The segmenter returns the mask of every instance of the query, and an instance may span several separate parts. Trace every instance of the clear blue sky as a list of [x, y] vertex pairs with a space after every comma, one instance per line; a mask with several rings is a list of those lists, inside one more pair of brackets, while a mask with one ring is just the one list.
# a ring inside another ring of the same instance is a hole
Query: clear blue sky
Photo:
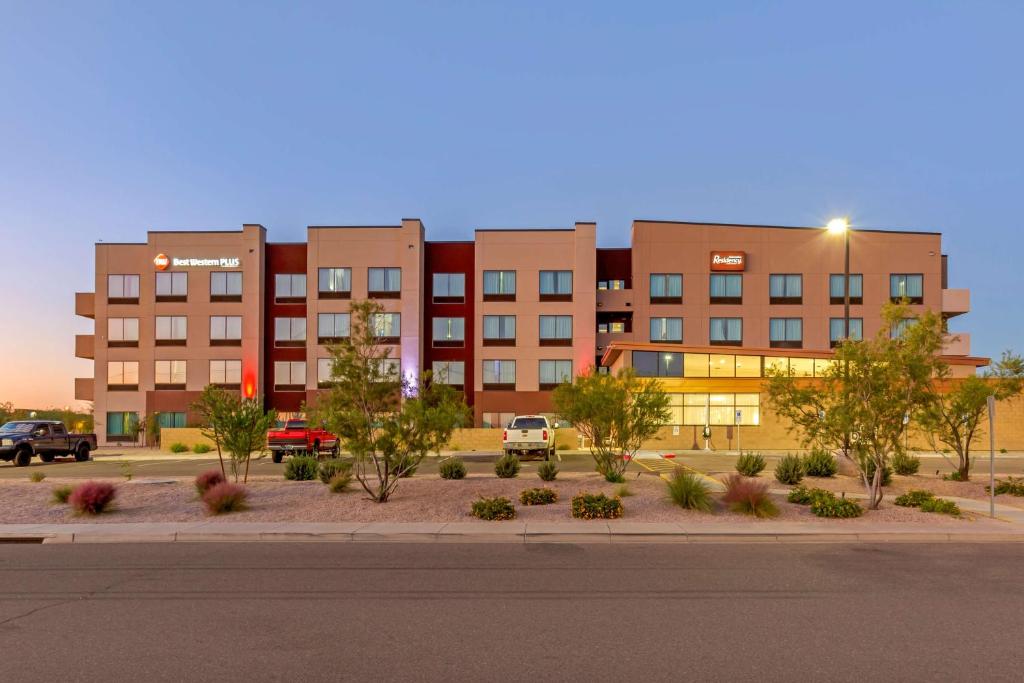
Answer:
[[[953, 327], [971, 332], [974, 352], [992, 355], [1007, 347], [1022, 349], [1020, 194], [1024, 188], [1020, 38], [1024, 15], [1021, 2], [580, 2], [447, 3], [52, 2], [0, 0], [0, 230], [4, 238], [4, 331], [0, 338], [0, 399], [38, 405], [72, 403], [72, 376], [89, 374], [89, 362], [73, 360], [73, 333], [91, 331], [91, 322], [73, 316], [73, 291], [92, 289], [93, 241], [138, 241], [146, 229], [236, 229], [244, 222], [262, 222], [276, 241], [301, 240], [307, 223], [395, 223], [400, 217], [421, 217], [433, 239], [468, 238], [476, 226], [565, 226], [577, 220], [597, 220], [603, 245], [625, 245], [633, 217], [812, 225], [844, 213], [860, 226], [941, 230], [951, 261], [951, 286], [971, 287], [973, 310]], [[34, 368], [30, 381], [10, 368]]]

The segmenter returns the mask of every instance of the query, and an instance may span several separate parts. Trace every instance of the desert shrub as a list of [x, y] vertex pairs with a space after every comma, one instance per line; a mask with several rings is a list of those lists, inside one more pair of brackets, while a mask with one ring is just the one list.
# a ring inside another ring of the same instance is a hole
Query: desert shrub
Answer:
[[316, 458], [311, 456], [293, 456], [287, 461], [284, 471], [284, 479], [292, 481], [310, 481], [318, 478], [318, 462]]
[[751, 452], [740, 454], [736, 463], [735, 468], [737, 472], [746, 476], [751, 477], [756, 476], [766, 468], [766, 462], [762, 454]]
[[328, 483], [328, 486], [331, 493], [340, 493], [346, 491], [353, 477], [350, 469], [338, 472], [332, 476]]
[[904, 476], [915, 475], [918, 471], [921, 463], [918, 457], [903, 453], [897, 453], [892, 458], [892, 466], [895, 473]]
[[817, 500], [823, 498], [835, 498], [833, 492], [818, 488], [808, 488], [803, 485], [799, 485], [790, 491], [787, 497], [788, 502], [803, 505], [811, 505]]
[[55, 504], [66, 504], [73, 490], [72, 485], [62, 485], [54, 488], [52, 492], [52, 502]]
[[318, 464], [317, 474], [321, 482], [328, 485], [336, 475], [350, 472], [352, 468], [352, 462], [337, 458], [331, 458], [323, 461]]
[[[995, 491], [996, 495], [1007, 494], [1015, 496], [1024, 496], [1024, 478], [1010, 476], [1005, 479], [996, 479]], [[986, 485], [986, 491], [989, 491], [989, 487]]]
[[545, 505], [553, 503], [557, 501], [557, 494], [554, 490], [546, 488], [533, 488], [524, 490], [520, 494], [519, 499], [522, 504], [530, 506], [535, 505]]
[[557, 465], [551, 461], [545, 461], [540, 464], [537, 471], [539, 478], [544, 481], [549, 482], [555, 480], [559, 471]]
[[243, 486], [227, 482], [222, 482], [211, 487], [202, 495], [202, 500], [209, 513], [215, 515], [240, 511], [246, 509], [247, 490]]
[[829, 496], [818, 496], [811, 504], [811, 512], [817, 516], [829, 518], [847, 518], [858, 517], [863, 514], [863, 510], [859, 504], [852, 500], [844, 498], [840, 498], [830, 494]]
[[34, 471], [29, 476], [29, 480], [34, 483], [38, 483], [43, 481], [46, 477], [46, 473], [39, 471]]
[[467, 469], [462, 459], [457, 457], [452, 457], [442, 461], [439, 466], [439, 473], [442, 479], [451, 480], [457, 480], [464, 479], [467, 473]]
[[511, 500], [505, 497], [500, 497], [488, 498], [483, 497], [472, 503], [471, 513], [478, 518], [489, 521], [514, 519], [516, 515], [514, 507]]
[[196, 454], [203, 454], [208, 453], [212, 450], [211, 446], [205, 443], [196, 443], [192, 448], [192, 452]]
[[804, 469], [808, 477], [833, 477], [838, 471], [838, 462], [831, 452], [820, 448], [815, 448], [803, 459]]
[[513, 478], [517, 476], [520, 469], [520, 459], [514, 454], [507, 454], [499, 457], [495, 464], [495, 472], [498, 478]]
[[169, 447], [170, 452], [175, 453], [182, 453], [187, 452], [191, 449], [185, 444], [180, 442], [174, 442]]
[[723, 499], [733, 511], [758, 517], [770, 517], [778, 515], [778, 510], [768, 494], [769, 482], [736, 474], [725, 477], [726, 490]]
[[710, 491], [706, 483], [697, 475], [678, 467], [670, 480], [666, 481], [669, 498], [681, 508], [708, 512], [712, 507], [712, 501]]
[[633, 496], [634, 494], [632, 490], [625, 484], [620, 484], [622, 485], [617, 486], [615, 492], [615, 496], [620, 498]]
[[398, 457], [392, 461], [390, 467], [392, 474], [397, 474], [402, 478], [412, 477], [417, 470], [420, 464], [416, 457], [411, 454], [407, 453]]
[[955, 502], [940, 498], [932, 498], [922, 502], [920, 508], [922, 512], [945, 514], [953, 516], [961, 516], [961, 510]]
[[219, 469], [212, 469], [201, 473], [195, 477], [194, 483], [197, 493], [201, 496], [212, 487], [225, 482], [225, 478]]
[[573, 497], [571, 503], [571, 513], [574, 518], [589, 519], [609, 519], [621, 517], [624, 510], [620, 499], [616, 497], [610, 498], [603, 493], [595, 494], [584, 492]]
[[954, 471], [947, 474], [944, 474], [942, 478], [946, 481], [965, 481], [959, 471]]
[[[881, 486], [890, 486], [893, 472], [892, 466], [886, 465], [882, 473], [881, 482]], [[867, 463], [867, 474], [869, 482], [873, 479], [877, 466], [874, 460], [869, 460]]]
[[116, 495], [116, 489], [111, 483], [89, 481], [75, 486], [69, 496], [68, 502], [77, 514], [97, 515], [109, 510]]
[[894, 502], [896, 506], [911, 507], [919, 507], [926, 501], [934, 499], [934, 494], [929, 491], [921, 490], [911, 490], [897, 497]]
[[606, 481], [610, 483], [619, 483], [617, 484], [625, 483], [625, 477], [622, 473], [616, 472], [608, 471], [602, 474]]
[[775, 477], [780, 483], [790, 485], [799, 484], [805, 474], [803, 461], [799, 456], [792, 454], [786, 454], [779, 462], [776, 466], [774, 472]]

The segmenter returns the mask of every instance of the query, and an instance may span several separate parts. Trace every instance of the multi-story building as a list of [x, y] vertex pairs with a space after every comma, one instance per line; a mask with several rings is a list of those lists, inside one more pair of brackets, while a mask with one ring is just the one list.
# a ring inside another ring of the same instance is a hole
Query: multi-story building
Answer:
[[[481, 229], [467, 242], [428, 242], [421, 221], [409, 218], [394, 226], [310, 226], [305, 243], [268, 243], [262, 226], [246, 225], [238, 232], [150, 232], [144, 244], [96, 244], [96, 293], [76, 294], [76, 313], [94, 319], [96, 332], [76, 339], [76, 356], [95, 359], [95, 377], [76, 380], [76, 398], [95, 402], [96, 428], [103, 443], [127, 438], [142, 415], [156, 415], [163, 426], [181, 426], [192, 421], [188, 408], [205, 385], [212, 383], [258, 397], [280, 412], [296, 412], [312, 402], [330, 377], [329, 344], [350, 334], [350, 302], [369, 298], [380, 303], [384, 312], [374, 321], [381, 343], [390, 347], [393, 369], [415, 383], [424, 371], [464, 391], [478, 426], [501, 426], [515, 413], [551, 411], [550, 391], [592, 365], [633, 366], [639, 374], [666, 378], [678, 404], [677, 425], [734, 425], [759, 420], [757, 382], [726, 392], [728, 382], [762, 377], [766, 365], [785, 363], [796, 374], [813, 374], [843, 337], [863, 338], [879, 332], [883, 304], [906, 299], [913, 310], [934, 309], [947, 318], [969, 311], [969, 291], [947, 287], [947, 266], [939, 233], [868, 230], [850, 231], [849, 320], [844, 314], [844, 242], [822, 229], [635, 220], [630, 248], [596, 248], [596, 224], [582, 222], [565, 229]], [[969, 355], [969, 335], [951, 335], [944, 353], [963, 374], [988, 361]]]

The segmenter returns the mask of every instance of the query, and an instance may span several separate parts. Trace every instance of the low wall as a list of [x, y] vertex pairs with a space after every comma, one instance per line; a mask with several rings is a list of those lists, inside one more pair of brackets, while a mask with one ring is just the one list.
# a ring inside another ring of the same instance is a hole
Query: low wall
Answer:
[[215, 448], [213, 441], [203, 436], [199, 428], [162, 428], [161, 433], [160, 442], [162, 451], [170, 452], [170, 446], [175, 443], [181, 443], [191, 448], [196, 445], [201, 443], [209, 446]]

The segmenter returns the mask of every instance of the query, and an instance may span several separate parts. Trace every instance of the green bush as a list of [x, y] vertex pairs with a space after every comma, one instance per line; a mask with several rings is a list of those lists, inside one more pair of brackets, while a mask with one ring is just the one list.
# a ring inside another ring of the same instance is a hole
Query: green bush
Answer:
[[284, 471], [284, 479], [294, 481], [311, 481], [316, 479], [318, 475], [318, 463], [315, 457], [309, 456], [292, 456], [287, 462]]
[[669, 497], [677, 505], [682, 508], [706, 512], [712, 510], [712, 498], [707, 484], [698, 476], [692, 472], [677, 468], [671, 479], [666, 482]]
[[205, 443], [196, 443], [192, 448], [192, 452], [196, 454], [203, 454], [208, 453], [212, 450], [211, 446]]
[[[1005, 479], [996, 479], [996, 484], [995, 491], [996, 495], [1007, 494], [1020, 497], [1024, 495], [1024, 478], [1010, 476]], [[986, 485], [986, 491], [991, 490]]]
[[328, 486], [331, 493], [340, 493], [345, 491], [348, 487], [353, 477], [353, 476], [350, 470], [343, 471], [340, 471], [333, 475], [328, 482]]
[[805, 474], [803, 461], [799, 456], [792, 454], [786, 454], [779, 462], [776, 466], [774, 472], [775, 477], [780, 483], [790, 485], [799, 484]]
[[545, 505], [553, 503], [557, 501], [557, 494], [554, 490], [546, 488], [532, 488], [521, 491], [519, 498], [521, 504], [530, 506], [537, 505]]
[[897, 453], [892, 458], [892, 466], [895, 473], [902, 476], [909, 476], [917, 473], [921, 463], [918, 457], [903, 453]]
[[482, 497], [480, 499], [472, 503], [471, 514], [480, 519], [491, 521], [498, 520], [509, 520], [514, 519], [516, 515], [514, 507], [511, 500], [505, 497], [486, 498]]
[[953, 516], [961, 516], [961, 511], [957, 504], [949, 500], [938, 498], [932, 498], [921, 503], [920, 508], [922, 512], [945, 514]]
[[604, 477], [607, 482], [612, 483], [625, 483], [626, 480], [624, 475], [620, 473], [608, 471], [604, 473]]
[[555, 480], [559, 471], [557, 465], [551, 461], [545, 461], [540, 464], [537, 471], [539, 478], [544, 481], [550, 482]]
[[748, 452], [740, 455], [735, 466], [736, 471], [746, 476], [752, 477], [756, 476], [766, 468], [766, 461], [762, 455], [758, 453]]
[[582, 492], [571, 499], [571, 513], [574, 518], [587, 519], [611, 519], [621, 517], [624, 510], [620, 498], [609, 498], [604, 493], [596, 494]]
[[[881, 486], [890, 486], [893, 472], [892, 467], [886, 465], [883, 471], [881, 481]], [[874, 459], [867, 460], [867, 474], [869, 482], [873, 480], [875, 472], [877, 468]]]
[[770, 497], [768, 490], [769, 482], [765, 480], [747, 477], [737, 474], [726, 476], [725, 482], [726, 489], [723, 500], [733, 511], [758, 517], [775, 517], [778, 513], [778, 509]]
[[55, 504], [66, 504], [72, 492], [73, 488], [71, 485], [62, 485], [54, 488], [52, 492], [52, 502]]
[[389, 466], [392, 475], [396, 474], [401, 478], [405, 478], [412, 477], [417, 470], [420, 463], [415, 460], [414, 456], [408, 454], [404, 454], [391, 461]]
[[352, 468], [352, 463], [348, 461], [338, 458], [330, 458], [319, 463], [317, 473], [321, 482], [328, 485], [336, 475], [350, 472]]
[[834, 476], [838, 471], [838, 462], [831, 452], [820, 448], [815, 448], [805, 457], [803, 462], [805, 471], [807, 476], [814, 477], [825, 478]]
[[465, 478], [467, 474], [467, 469], [462, 459], [458, 457], [451, 457], [442, 461], [439, 465], [439, 474], [442, 479], [451, 480], [460, 480]]
[[818, 488], [808, 488], [803, 485], [799, 485], [790, 491], [787, 497], [788, 502], [801, 505], [812, 505], [816, 500], [824, 498], [835, 498], [833, 492]]
[[925, 502], [934, 499], [934, 495], [932, 492], [923, 490], [911, 490], [897, 497], [894, 502], [896, 506], [909, 507], [919, 507]]
[[839, 498], [831, 494], [828, 496], [820, 496], [813, 501], [810, 508], [812, 513], [819, 517], [834, 518], [847, 518], [858, 517], [863, 514], [863, 510], [859, 504], [852, 500], [844, 498]]
[[943, 480], [948, 481], [966, 481], [961, 475], [959, 471], [954, 471], [947, 474], [943, 475]]
[[520, 470], [520, 461], [517, 455], [511, 453], [502, 456], [495, 462], [495, 472], [498, 478], [515, 478], [518, 474]]
[[29, 476], [29, 480], [34, 483], [38, 483], [43, 481], [46, 477], [46, 473], [39, 471], [34, 471]]
[[182, 453], [187, 452], [191, 449], [185, 444], [180, 442], [174, 442], [169, 447], [170, 452], [175, 453]]

